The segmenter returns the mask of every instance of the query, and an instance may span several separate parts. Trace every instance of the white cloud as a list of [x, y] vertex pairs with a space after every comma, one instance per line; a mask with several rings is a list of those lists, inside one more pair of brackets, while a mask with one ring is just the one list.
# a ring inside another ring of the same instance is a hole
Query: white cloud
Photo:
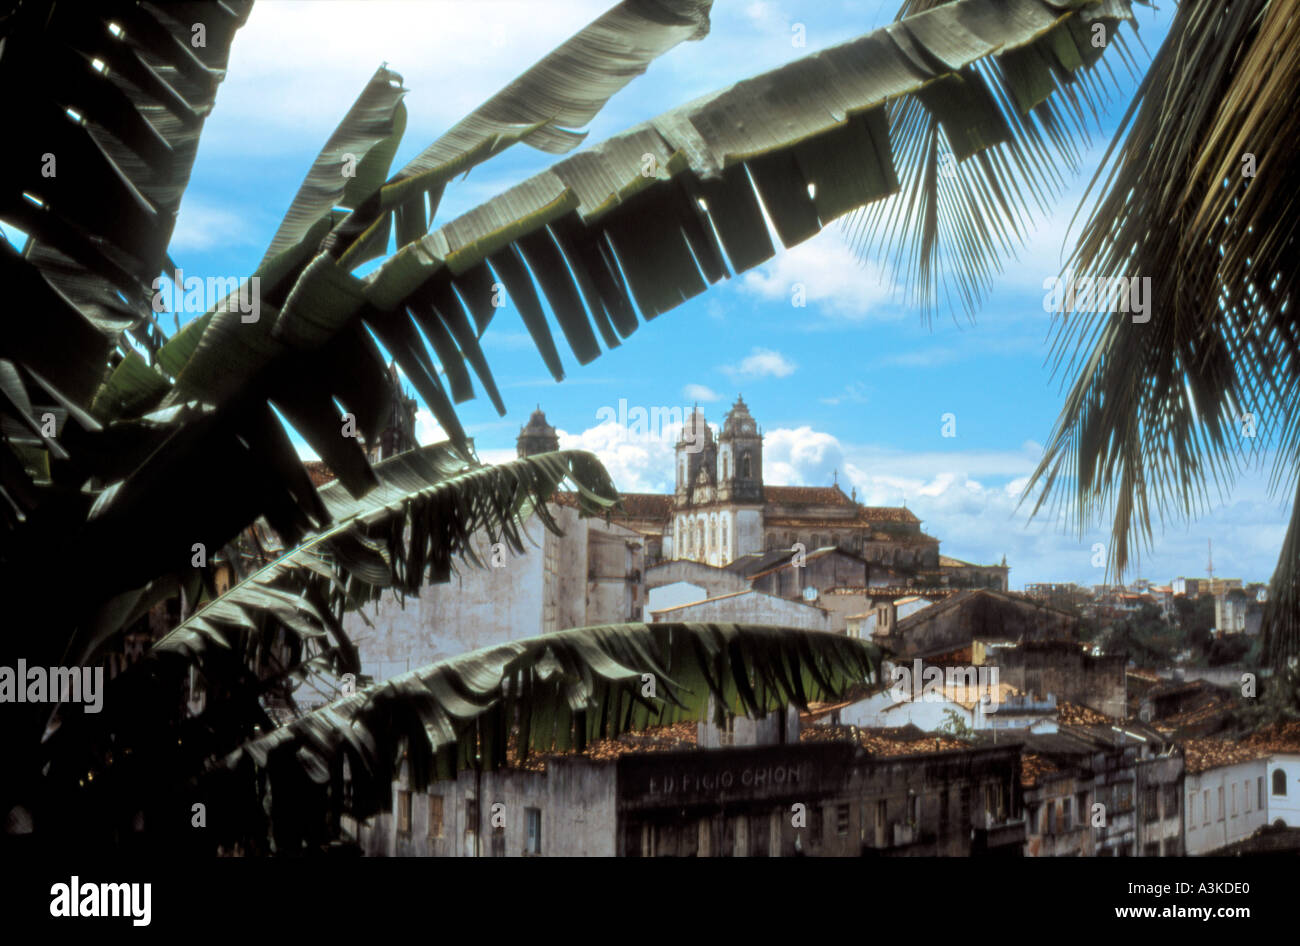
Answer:
[[683, 391], [683, 395], [687, 400], [707, 402], [714, 402], [719, 400], [721, 396], [710, 388], [704, 385], [696, 384], [691, 383], [684, 386]]
[[674, 463], [674, 435], [636, 436], [615, 420], [609, 420], [576, 434], [558, 431], [561, 448], [588, 450], [596, 455], [609, 472], [617, 489], [626, 492], [670, 492], [674, 487], [673, 477]]
[[487, 16], [483, 4], [385, 2], [324, 4], [283, 0], [258, 4], [234, 41], [228, 77], [220, 88], [214, 116], [204, 134], [205, 147], [218, 137], [229, 148], [247, 148], [249, 127], [281, 129], [285, 133], [256, 141], [259, 148], [295, 152], [304, 136], [319, 149], [379, 65], [384, 62], [403, 76], [411, 122], [407, 135], [421, 147], [514, 78], [520, 72], [606, 10], [607, 0], [575, 0], [554, 6], [539, 20], [532, 0], [494, 0]]
[[793, 373], [797, 366], [776, 351], [755, 346], [749, 355], [736, 365], [722, 366], [720, 370], [732, 378], [755, 377], [785, 377]]
[[815, 431], [806, 425], [795, 429], [781, 428], [764, 433], [763, 474], [764, 482], [774, 485], [830, 485], [833, 469], [843, 468], [844, 450], [835, 437], [827, 433]]
[[[771, 485], [829, 485], [837, 472], [840, 486], [866, 505], [907, 505], [922, 521], [922, 529], [940, 540], [943, 554], [978, 563], [995, 563], [1007, 556], [1013, 589], [1035, 581], [1074, 581], [1090, 585], [1105, 581], [1104, 569], [1091, 566], [1093, 543], [1110, 541], [1105, 529], [1090, 529], [1081, 536], [1067, 529], [1064, 519], [1048, 508], [1029, 522], [1030, 503], [1020, 506], [1022, 490], [1043, 449], [1031, 440], [1012, 450], [901, 452], [872, 445], [846, 444], [828, 433], [803, 426], [767, 431], [764, 440], [764, 481]], [[1242, 579], [1266, 579], [1271, 575], [1284, 533], [1285, 511], [1267, 497], [1263, 479], [1240, 483], [1231, 502], [1212, 510], [1189, 527], [1175, 526], [1156, 536], [1155, 547], [1127, 577], [1147, 577], [1164, 582], [1180, 574], [1199, 574], [1205, 555], [1205, 539], [1213, 536], [1217, 572]], [[629, 438], [627, 430], [611, 420], [573, 435], [560, 431], [561, 447], [591, 450], [604, 462], [619, 489], [631, 492], [670, 492], [673, 487], [673, 438]]]
[[742, 290], [768, 300], [794, 304], [800, 286], [807, 306], [835, 319], [858, 321], [871, 317], [895, 319], [901, 317], [899, 307], [893, 305], [895, 294], [893, 278], [884, 268], [872, 261], [860, 262], [838, 228], [827, 228], [813, 238], [783, 253], [757, 269], [746, 274], [741, 281]]
[[847, 385], [838, 393], [832, 396], [819, 398], [819, 402], [833, 406], [843, 403], [864, 403], [868, 401], [866, 385], [861, 382], [854, 381]]
[[191, 194], [183, 201], [169, 246], [169, 251], [200, 251], [221, 247], [252, 245], [258, 241], [253, 237], [258, 228], [252, 227], [246, 215], [199, 199]]

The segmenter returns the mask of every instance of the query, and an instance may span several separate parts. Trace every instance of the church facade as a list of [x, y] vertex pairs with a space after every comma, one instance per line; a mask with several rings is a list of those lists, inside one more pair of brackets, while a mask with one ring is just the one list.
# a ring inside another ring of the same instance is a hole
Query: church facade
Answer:
[[[624, 513], [616, 520], [647, 537], [646, 566], [664, 561], [687, 560], [719, 568], [780, 550], [811, 552], [833, 547], [862, 558], [870, 567], [873, 582], [892, 585], [953, 584], [1006, 588], [1007, 566], [977, 566], [939, 555], [939, 540], [921, 531], [921, 520], [905, 507], [867, 506], [856, 501], [856, 489], [847, 495], [840, 487], [773, 486], [763, 482], [763, 433], [740, 396], [725, 416], [716, 438], [698, 405], [686, 419], [675, 445], [675, 488], [673, 494], [623, 493]], [[550, 429], [539, 409], [519, 435], [520, 456], [546, 441]]]

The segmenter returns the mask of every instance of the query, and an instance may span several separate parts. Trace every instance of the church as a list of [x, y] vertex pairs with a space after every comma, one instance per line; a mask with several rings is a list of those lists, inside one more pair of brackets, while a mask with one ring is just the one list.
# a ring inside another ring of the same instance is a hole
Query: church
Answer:
[[[719, 568], [743, 564], [744, 559], [760, 560], [769, 552], [835, 548], [863, 559], [870, 566], [874, 581], [897, 586], [941, 584], [1006, 588], [1008, 566], [980, 566], [939, 555], [939, 540], [921, 531], [921, 520], [905, 507], [864, 506], [837, 485], [818, 487], [766, 485], [763, 478], [763, 434], [740, 396], [725, 416], [716, 438], [698, 405], [688, 416], [675, 445], [675, 489], [672, 494], [622, 493], [624, 512], [613, 519], [647, 538], [646, 566], [662, 561], [687, 560]], [[539, 408], [521, 430], [517, 443], [520, 457], [558, 448], [558, 437]]]

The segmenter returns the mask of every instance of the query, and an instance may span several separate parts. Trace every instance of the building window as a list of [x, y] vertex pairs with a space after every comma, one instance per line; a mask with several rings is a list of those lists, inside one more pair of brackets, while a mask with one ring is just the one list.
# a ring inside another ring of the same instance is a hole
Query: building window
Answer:
[[477, 832], [479, 824], [478, 803], [476, 799], [470, 799], [466, 801], [466, 830], [470, 832]]
[[838, 837], [846, 837], [849, 831], [850, 811], [850, 805], [846, 804], [837, 805], [836, 812], [836, 832]]
[[741, 459], [741, 478], [748, 480], [752, 478], [752, 467], [750, 453], [743, 453]]
[[919, 826], [921, 818], [921, 796], [917, 795], [909, 796], [908, 803], [908, 818], [910, 823], [914, 826]]
[[411, 830], [411, 822], [412, 808], [411, 793], [407, 791], [398, 791], [397, 818], [397, 830], [399, 834], [409, 835]]
[[1250, 782], [1248, 780], [1242, 783], [1242, 791], [1244, 807], [1245, 812], [1249, 814], [1252, 810], [1252, 797]]
[[443, 797], [434, 795], [429, 797], [429, 812], [428, 837], [432, 839], [441, 838], [443, 834]]
[[1211, 806], [1210, 791], [1206, 789], [1203, 793], [1203, 824], [1208, 826], [1211, 822]]
[[1045, 808], [1045, 816], [1044, 821], [1043, 834], [1050, 835], [1055, 833], [1055, 802], [1052, 800], [1047, 800]]
[[1180, 805], [1180, 793], [1177, 785], [1166, 785], [1164, 788], [1164, 808], [1163, 817], [1167, 819], [1178, 816]]
[[1222, 821], [1225, 819], [1225, 793], [1224, 788], [1221, 784], [1218, 788], [1217, 792], [1218, 808], [1217, 820]]
[[970, 814], [971, 796], [971, 790], [969, 786], [963, 786], [960, 790], [960, 825], [962, 830], [966, 830], [971, 824]]
[[1072, 823], [1071, 798], [1063, 798], [1061, 801], [1060, 815], [1061, 829], [1064, 833], [1072, 830]]
[[1285, 796], [1287, 793], [1287, 789], [1284, 772], [1280, 767], [1274, 770], [1272, 777], [1272, 795]]
[[749, 855], [756, 857], [765, 857], [770, 856], [770, 816], [766, 814], [755, 814], [750, 817], [749, 828]]
[[1131, 810], [1133, 806], [1133, 784], [1128, 782], [1124, 782], [1116, 785], [1116, 812], [1125, 812]]
[[1231, 816], [1238, 816], [1236, 783], [1234, 782], [1231, 786]]
[[1263, 776], [1259, 776], [1257, 780], [1257, 787], [1258, 793], [1257, 797], [1258, 801], [1257, 807], [1262, 811], [1265, 807], [1264, 778]]
[[541, 812], [539, 808], [527, 807], [525, 811], [527, 838], [525, 850], [525, 854], [536, 855], [541, 854]]
[[1158, 799], [1158, 790], [1156, 786], [1145, 786], [1143, 792], [1143, 814], [1145, 822], [1153, 822], [1159, 820]]
[[721, 546], [724, 551], [728, 548], [728, 527], [727, 520], [724, 518], [721, 522]]

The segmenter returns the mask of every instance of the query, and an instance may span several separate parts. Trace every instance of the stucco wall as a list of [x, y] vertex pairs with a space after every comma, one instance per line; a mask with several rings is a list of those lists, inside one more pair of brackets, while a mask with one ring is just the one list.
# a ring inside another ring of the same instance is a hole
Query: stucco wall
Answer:
[[[480, 836], [477, 849], [481, 856], [524, 857], [527, 834], [527, 808], [539, 809], [541, 821], [540, 856], [614, 856], [616, 833], [616, 770], [613, 764], [576, 759], [549, 760], [546, 772], [507, 771], [481, 774]], [[480, 825], [470, 823], [471, 806], [478, 790], [473, 772], [462, 772], [457, 780], [433, 783], [426, 792], [412, 793], [410, 832], [397, 832], [399, 794], [409, 789], [405, 771], [393, 790], [393, 811], [375, 816], [360, 830], [360, 841], [368, 856], [475, 856], [475, 833]], [[442, 797], [443, 825], [438, 837], [430, 837], [430, 796]], [[495, 804], [504, 806], [498, 811], [504, 822], [499, 834], [493, 824]]]
[[[1261, 759], [1235, 765], [1223, 766], [1184, 776], [1185, 849], [1188, 855], [1204, 854], [1222, 846], [1248, 837], [1266, 822], [1269, 785], [1265, 776], [1265, 807], [1261, 808], [1258, 797], [1258, 779], [1266, 774], [1266, 760]], [[1205, 794], [1209, 791], [1210, 813], [1208, 820], [1205, 815]], [[1223, 814], [1219, 810], [1219, 791], [1223, 788]], [[1236, 785], [1236, 812], [1234, 816], [1232, 788]]]
[[826, 631], [831, 630], [829, 616], [825, 610], [789, 600], [752, 591], [654, 612], [651, 618], [656, 621], [685, 622], [730, 622], [780, 625]]

